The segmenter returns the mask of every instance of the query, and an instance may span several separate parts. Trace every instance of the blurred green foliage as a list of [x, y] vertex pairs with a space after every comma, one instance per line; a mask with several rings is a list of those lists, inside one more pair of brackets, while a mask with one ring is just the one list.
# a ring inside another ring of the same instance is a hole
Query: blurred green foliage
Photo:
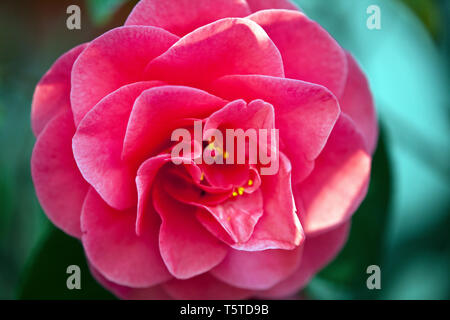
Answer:
[[448, 0], [439, 0], [440, 5], [438, 5], [437, 1], [410, 0], [402, 0], [402, 2], [412, 10], [422, 22], [427, 29], [436, 41], [442, 40], [444, 28], [446, 27], [446, 23], [440, 10], [448, 10]]
[[[98, 284], [93, 278], [90, 273], [82, 246], [80, 241], [67, 235], [55, 227], [53, 225], [46, 234], [41, 245], [37, 246], [36, 250], [29, 260], [24, 272], [24, 276], [18, 293], [17, 298], [22, 299], [98, 299], [114, 299], [115, 297]], [[81, 289], [76, 289], [68, 290], [66, 282], [70, 274], [66, 273], [67, 267], [73, 265], [80, 267], [80, 279]]]
[[[367, 197], [354, 217], [350, 239], [341, 254], [311, 282], [306, 291], [307, 297], [318, 299], [386, 298], [391, 299], [450, 299], [450, 244], [448, 232], [450, 228], [450, 142], [448, 43], [449, 0], [293, 0], [312, 18], [320, 23], [347, 49], [353, 53], [367, 73], [384, 130], [373, 163], [372, 180]], [[112, 298], [90, 278], [79, 242], [52, 227], [38, 205], [30, 175], [29, 162], [34, 140], [30, 127], [30, 107], [34, 87], [41, 76], [62, 53], [83, 42], [89, 41], [109, 29], [124, 23], [136, 0], [107, 0], [65, 1], [42, 0], [25, 2], [0, 1], [0, 151], [0, 279], [0, 299], [25, 298]], [[65, 290], [66, 269], [71, 263], [81, 266], [83, 279], [81, 292]], [[382, 291], [370, 291], [365, 288], [366, 268], [370, 264], [380, 264], [382, 275]], [[70, 4], [79, 4], [82, 14], [82, 29], [70, 31], [65, 27], [66, 9]], [[366, 25], [366, 8], [373, 4], [381, 6], [381, 30], [367, 30]]]
[[78, 44], [92, 39], [99, 31], [93, 29], [83, 11], [84, 31], [69, 31], [66, 27], [66, 9], [73, 1], [44, 1], [23, 2], [15, 1], [0, 1], [0, 8], [0, 98], [0, 264], [0, 299], [10, 299], [15, 297], [22, 271], [34, 248], [42, 237], [46, 235], [50, 225], [37, 200], [30, 174], [30, 158], [35, 140], [30, 127], [30, 115], [32, 95], [37, 82], [59, 55]]
[[113, 17], [116, 12], [123, 4], [127, 2], [127, 0], [87, 0], [86, 2], [89, 14], [96, 25], [102, 25], [110, 21]]

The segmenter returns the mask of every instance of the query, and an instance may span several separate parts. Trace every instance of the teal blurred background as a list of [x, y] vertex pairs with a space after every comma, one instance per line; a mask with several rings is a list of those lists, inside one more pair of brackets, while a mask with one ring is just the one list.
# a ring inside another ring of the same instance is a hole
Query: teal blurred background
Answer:
[[[310, 299], [450, 299], [450, 164], [449, 27], [450, 0], [295, 0], [305, 13], [326, 28], [342, 46], [353, 53], [367, 74], [374, 96], [382, 130], [379, 145], [374, 158], [371, 184], [367, 198], [355, 215], [350, 238], [345, 248], [336, 260], [312, 280], [301, 296]], [[30, 155], [35, 141], [30, 128], [30, 108], [34, 87], [42, 75], [61, 54], [78, 44], [91, 40], [107, 30], [123, 23], [136, 1], [118, 0], [55, 1], [11, 1], [0, 2], [0, 281], [0, 299], [26, 298], [31, 299], [64, 298], [103, 299], [113, 298], [90, 277], [80, 244], [56, 229], [49, 223], [37, 201], [30, 175]], [[66, 289], [66, 266], [77, 263], [82, 269], [82, 290], [75, 292]], [[82, 29], [71, 31], [66, 28], [66, 8], [72, 4], [79, 4], [82, 14]], [[366, 286], [366, 267], [373, 264], [381, 266], [381, 290], [368, 290]], [[381, 30], [369, 30], [366, 26], [368, 5], [378, 5], [381, 10]]]

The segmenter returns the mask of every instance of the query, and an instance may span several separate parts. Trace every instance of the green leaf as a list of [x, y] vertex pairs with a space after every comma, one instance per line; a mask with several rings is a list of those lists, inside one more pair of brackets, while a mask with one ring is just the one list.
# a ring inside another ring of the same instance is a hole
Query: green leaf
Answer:
[[[52, 226], [44, 241], [31, 258], [22, 277], [22, 283], [17, 298], [24, 299], [114, 299], [114, 296], [99, 285], [91, 275], [89, 270], [81, 243], [76, 239], [69, 236]], [[68, 290], [66, 283], [67, 279], [71, 274], [66, 273], [67, 269], [71, 265], [78, 265], [81, 271], [81, 289], [76, 289]]]
[[103, 25], [109, 22], [109, 20], [113, 17], [116, 12], [124, 3], [129, 0], [87, 0], [87, 4], [90, 16], [96, 25]]
[[390, 180], [390, 169], [384, 137], [381, 133], [377, 149], [374, 155], [369, 190], [365, 199], [353, 217], [351, 230], [347, 244], [335, 260], [319, 273], [307, 289], [308, 296], [320, 299], [345, 299], [349, 298], [368, 299], [376, 298], [379, 291], [366, 289], [366, 280], [369, 275], [366, 272], [368, 266], [375, 265], [382, 267], [383, 254], [385, 247], [385, 236], [389, 212], [389, 198], [391, 186]]

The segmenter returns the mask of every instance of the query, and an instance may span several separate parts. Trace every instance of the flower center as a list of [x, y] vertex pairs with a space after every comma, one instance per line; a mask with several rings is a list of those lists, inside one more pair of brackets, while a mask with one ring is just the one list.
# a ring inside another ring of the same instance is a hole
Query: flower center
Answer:
[[[233, 190], [232, 195], [234, 197], [238, 196], [239, 195], [243, 195], [245, 190], [245, 187], [242, 186], [238, 187], [239, 188]], [[249, 179], [247, 183], [249, 187], [253, 185], [253, 180]]]

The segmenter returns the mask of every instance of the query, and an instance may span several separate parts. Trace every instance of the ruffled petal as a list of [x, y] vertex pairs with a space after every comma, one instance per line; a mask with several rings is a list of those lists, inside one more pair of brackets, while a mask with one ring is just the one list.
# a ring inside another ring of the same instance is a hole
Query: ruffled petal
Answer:
[[198, 165], [201, 167], [207, 181], [211, 183], [213, 186], [221, 188], [231, 188], [234, 186], [238, 187], [244, 184], [248, 181], [249, 177], [249, 166], [245, 164], [215, 164], [217, 163], [209, 164], [204, 163]]
[[[240, 129], [244, 130], [251, 129], [264, 129], [269, 130], [274, 128], [274, 124], [275, 118], [273, 106], [261, 100], [254, 100], [247, 104], [244, 100], [236, 100], [229, 103], [221, 109], [210, 115], [206, 121], [204, 130], [215, 129]], [[225, 131], [224, 134], [224, 139], [225, 137]]]
[[143, 73], [145, 67], [151, 60], [164, 52], [179, 38], [162, 29], [152, 27], [136, 26], [122, 27], [111, 30], [92, 41], [80, 55], [73, 66], [71, 83], [72, 87], [70, 98], [76, 127], [86, 114], [90, 110], [104, 97], [108, 94], [127, 84], [144, 80]]
[[158, 188], [154, 188], [153, 196], [155, 208], [159, 213], [162, 219], [162, 222], [159, 235], [160, 250], [164, 261], [170, 272], [178, 279], [186, 279], [201, 274], [210, 270], [222, 261], [228, 252], [228, 247], [213, 236], [199, 223], [195, 217], [195, 207], [183, 204], [171, 198], [165, 193]]
[[38, 199], [43, 209], [51, 221], [57, 226], [67, 233], [77, 238], [81, 237], [80, 222], [81, 208], [89, 187], [88, 183], [82, 177], [73, 157], [71, 142], [75, 129], [71, 110], [67, 109], [52, 119], [40, 134], [34, 147], [31, 162], [31, 172]]
[[142, 163], [137, 172], [136, 181], [138, 196], [137, 214], [136, 223], [136, 232], [138, 235], [142, 232], [143, 224], [143, 220], [148, 211], [154, 210], [151, 191], [156, 177], [160, 169], [165, 165], [176, 159], [183, 161], [193, 161], [187, 158], [172, 158], [170, 154], [161, 154], [159, 155], [148, 159]]
[[141, 288], [152, 286], [168, 280], [171, 276], [161, 258], [158, 243], [158, 232], [160, 224], [158, 214], [146, 215], [145, 226], [140, 236], [135, 233], [135, 209], [124, 211], [117, 211], [107, 205], [95, 191], [91, 188], [84, 203], [81, 217], [82, 241], [88, 260], [104, 277], [113, 282], [120, 285]]
[[182, 38], [166, 52], [151, 62], [147, 68], [147, 76], [153, 79], [159, 79], [170, 83], [183, 84], [201, 88], [208, 88], [208, 84], [213, 80], [221, 76], [233, 74], [260, 74], [280, 77], [284, 77], [283, 64], [279, 51], [261, 27], [251, 20], [238, 18], [226, 18], [200, 28]]
[[208, 273], [185, 280], [178, 280], [176, 279], [166, 282], [163, 286], [166, 292], [176, 299], [183, 300], [224, 300], [247, 299], [252, 295], [252, 291], [231, 286], [219, 280]]
[[323, 268], [331, 261], [332, 261], [342, 248], [346, 242], [350, 228], [350, 222], [347, 222], [336, 228], [320, 235], [308, 237], [305, 242], [304, 249], [299, 268], [291, 276], [267, 290], [258, 293], [258, 296], [264, 298], [285, 298], [294, 294], [303, 288], [317, 272]]
[[[170, 171], [166, 171], [167, 177], [161, 182], [165, 191], [173, 198], [183, 203], [199, 206], [206, 206], [219, 204], [231, 197], [232, 193], [232, 189], [217, 188], [204, 184], [192, 182], [192, 177], [182, 173], [176, 167], [175, 170]], [[195, 166], [194, 162], [191, 166]]]
[[84, 177], [108, 204], [118, 210], [123, 210], [135, 205], [137, 200], [136, 193], [135, 178], [137, 169], [135, 163], [125, 162], [121, 157], [124, 138], [129, 116], [135, 100], [144, 90], [163, 83], [156, 81], [152, 82], [140, 82], [124, 86], [105, 97], [83, 118], [78, 127], [72, 143], [74, 156], [80, 170]]
[[181, 86], [161, 86], [145, 91], [136, 101], [130, 116], [125, 137], [122, 154], [123, 159], [132, 160], [142, 160], [161, 152], [163, 148], [170, 141], [173, 130], [180, 128], [180, 121], [184, 118], [204, 118], [225, 105], [225, 101], [206, 92], [198, 89]]
[[325, 86], [338, 97], [340, 97], [344, 89], [347, 76], [347, 62], [344, 50], [339, 45], [319, 24], [309, 19], [301, 12], [289, 10], [264, 10], [247, 17], [259, 24], [267, 33], [279, 50], [282, 56], [286, 78], [298, 79]]
[[82, 44], [72, 49], [60, 57], [40, 80], [36, 87], [33, 97], [31, 116], [31, 123], [34, 135], [37, 137], [44, 128], [47, 123], [55, 116], [61, 112], [71, 108], [70, 101], [71, 78], [71, 74], [73, 63], [88, 44]]
[[[258, 151], [263, 150], [267, 155], [266, 145], [259, 145], [258, 134], [260, 129], [266, 131], [268, 139], [265, 143], [270, 140], [270, 130], [274, 128], [274, 111], [271, 105], [261, 100], [254, 100], [248, 104], [242, 100], [236, 100], [229, 103], [221, 109], [213, 113], [205, 122], [203, 138], [206, 142], [212, 137], [214, 132], [219, 131], [222, 136], [222, 141], [213, 140], [212, 146], [218, 154], [222, 163], [205, 164], [201, 166], [208, 182], [215, 186], [224, 187], [234, 186], [239, 187], [248, 182], [249, 178], [249, 164], [257, 164], [258, 156]], [[234, 138], [232, 145], [228, 145], [227, 130], [236, 130], [229, 134], [237, 136], [240, 131], [245, 140]], [[246, 131], [251, 128], [254, 131]], [[227, 154], [226, 159], [224, 154]], [[241, 158], [242, 155], [246, 156]]]
[[280, 150], [287, 155], [293, 166], [292, 177], [293, 185], [303, 180], [314, 169], [314, 161], [323, 149], [330, 133], [340, 113], [339, 105], [333, 94], [323, 87], [297, 80], [255, 75], [236, 75], [222, 77], [213, 83], [213, 93], [232, 101], [240, 98], [250, 101], [256, 99], [261, 99], [272, 104], [275, 110], [275, 118], [276, 126], [279, 130], [280, 140]]
[[143, 0], [138, 3], [129, 16], [125, 25], [142, 25], [159, 27], [179, 36], [183, 36], [197, 28], [223, 18], [232, 17], [244, 17], [251, 13], [245, 0], [150, 0]]
[[280, 156], [280, 166], [277, 175], [267, 175], [261, 176], [262, 181], [261, 186], [263, 194], [264, 204], [264, 212], [255, 227], [251, 238], [246, 243], [233, 245], [231, 246], [240, 250], [253, 251], [271, 249], [284, 249], [291, 250], [301, 245], [304, 238], [304, 234], [297, 215], [291, 187], [291, 167], [289, 161], [282, 153]]
[[239, 288], [260, 290], [267, 289], [290, 276], [298, 267], [302, 253], [302, 247], [298, 247], [292, 250], [271, 250], [273, 249], [252, 252], [235, 250], [230, 250], [226, 258], [210, 272], [218, 279], [228, 284]]
[[368, 151], [372, 154], [374, 151], [377, 143], [378, 131], [377, 117], [372, 96], [367, 79], [355, 60], [350, 53], [347, 53], [348, 69], [349, 69], [347, 81], [344, 92], [340, 100], [341, 110], [347, 114], [354, 122], [356, 126], [363, 136], [367, 146]]
[[158, 172], [163, 165], [172, 160], [169, 154], [163, 154], [151, 158], [147, 160], [139, 167], [136, 178], [136, 183], [138, 195], [137, 217], [136, 220], [136, 232], [139, 236], [141, 234], [143, 226], [143, 219], [145, 215], [148, 210], [153, 207], [151, 192], [153, 186], [154, 180]]
[[[209, 214], [213, 216], [216, 221], [227, 233], [233, 241], [235, 243], [239, 244], [247, 242], [253, 233], [255, 226], [263, 214], [263, 199], [261, 190], [258, 190], [250, 194], [244, 194], [241, 196], [237, 196], [216, 205], [204, 205], [202, 206]], [[205, 219], [205, 214], [197, 214], [198, 219], [207, 226], [211, 226], [209, 219]]]
[[290, 1], [288, 0], [246, 0], [252, 12], [255, 12], [260, 10], [273, 9], [282, 9], [295, 10], [299, 10], [299, 8]]
[[319, 233], [333, 228], [350, 218], [365, 197], [370, 177], [371, 157], [367, 152], [364, 140], [351, 119], [342, 113], [323, 151], [316, 161], [315, 169], [307, 179], [294, 187], [296, 190], [295, 195], [300, 198], [305, 208], [302, 223], [306, 234]]

